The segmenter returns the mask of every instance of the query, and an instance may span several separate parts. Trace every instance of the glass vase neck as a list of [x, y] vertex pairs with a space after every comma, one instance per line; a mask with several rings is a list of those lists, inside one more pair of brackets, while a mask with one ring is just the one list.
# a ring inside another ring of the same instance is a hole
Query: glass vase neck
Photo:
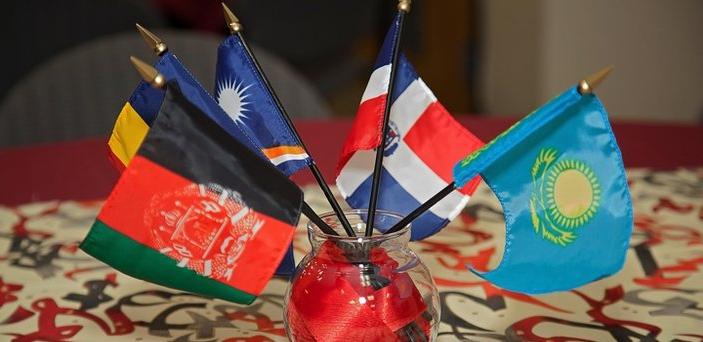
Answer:
[[308, 236], [314, 250], [317, 250], [323, 243], [328, 242], [333, 243], [339, 246], [348, 246], [354, 249], [367, 249], [381, 247], [385, 249], [392, 249], [405, 247], [410, 239], [410, 224], [402, 229], [390, 234], [383, 234], [384, 231], [390, 228], [396, 223], [402, 219], [401, 215], [392, 212], [381, 210], [377, 210], [375, 217], [374, 231], [372, 236], [363, 236], [366, 227], [367, 209], [357, 209], [355, 210], [349, 210], [344, 212], [357, 236], [353, 237], [348, 236], [335, 213], [329, 212], [320, 215], [323, 221], [327, 223], [338, 235], [332, 235], [324, 233], [318, 226], [311, 222], [308, 223]]

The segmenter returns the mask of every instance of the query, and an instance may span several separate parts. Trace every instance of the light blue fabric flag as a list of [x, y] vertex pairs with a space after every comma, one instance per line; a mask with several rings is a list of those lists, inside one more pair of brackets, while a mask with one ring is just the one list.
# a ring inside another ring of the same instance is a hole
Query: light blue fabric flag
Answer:
[[477, 275], [505, 289], [524, 293], [537, 294], [571, 289], [610, 275], [620, 270], [623, 265], [633, 225], [632, 206], [622, 158], [603, 106], [594, 94], [580, 95], [575, 86], [555, 98], [510, 128], [488, 144], [455, 165], [454, 176], [457, 187], [461, 187], [479, 173], [496, 195], [503, 207], [506, 226], [506, 240], [503, 258], [496, 269], [483, 273], [470, 269]]

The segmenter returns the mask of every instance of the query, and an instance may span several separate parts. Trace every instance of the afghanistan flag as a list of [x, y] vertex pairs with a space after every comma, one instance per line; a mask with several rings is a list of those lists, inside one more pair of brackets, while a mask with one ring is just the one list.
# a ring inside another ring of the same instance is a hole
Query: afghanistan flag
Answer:
[[489, 281], [509, 290], [534, 294], [571, 289], [617, 272], [623, 265], [633, 225], [632, 206], [626, 177], [620, 152], [603, 105], [594, 94], [581, 95], [574, 86], [516, 124], [485, 146], [456, 164], [454, 171], [456, 186], [462, 186], [479, 174], [496, 194], [503, 208], [506, 225], [506, 242], [502, 261], [496, 269], [485, 273], [474, 272]]
[[271, 165], [238, 142], [187, 99], [177, 83], [172, 81], [168, 85], [163, 104], [142, 145], [122, 175], [81, 246], [87, 253], [129, 275], [172, 288], [241, 303], [251, 303], [263, 289], [287, 251], [300, 215], [302, 193], [299, 188]]
[[[114, 165], [120, 170], [124, 170], [138, 150], [156, 116], [164, 98], [164, 91], [154, 88], [142, 81], [134, 91], [120, 113], [108, 142], [109, 154]], [[208, 117], [214, 121], [230, 135], [256, 153], [262, 158], [269, 160], [271, 154], [262, 148], [258, 136], [253, 136], [253, 132], [232, 120], [173, 53], [167, 51], [155, 64], [155, 68], [169, 81], [177, 82], [182, 93], [189, 101], [195, 105]], [[292, 248], [290, 248], [276, 273], [278, 275], [291, 275], [296, 267]]]

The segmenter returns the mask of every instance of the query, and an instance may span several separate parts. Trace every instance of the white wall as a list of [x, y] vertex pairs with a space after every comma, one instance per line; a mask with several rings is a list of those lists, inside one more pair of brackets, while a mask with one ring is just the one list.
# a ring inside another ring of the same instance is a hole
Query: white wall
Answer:
[[703, 1], [693, 0], [666, 1], [662, 0], [597, 0], [585, 1], [563, 0], [531, 0], [525, 1], [483, 0], [479, 2], [484, 15], [481, 28], [483, 36], [482, 110], [489, 113], [510, 114], [525, 114], [590, 73], [610, 64], [615, 64], [615, 70], [597, 90], [613, 117], [621, 119], [635, 119], [691, 122], [703, 119]]

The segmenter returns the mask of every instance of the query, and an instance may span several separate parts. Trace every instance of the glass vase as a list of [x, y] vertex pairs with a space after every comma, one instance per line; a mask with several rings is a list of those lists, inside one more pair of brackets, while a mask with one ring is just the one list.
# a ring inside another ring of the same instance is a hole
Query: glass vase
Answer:
[[328, 235], [312, 222], [308, 223], [307, 230], [312, 249], [298, 265], [285, 296], [285, 327], [290, 339], [296, 341], [431, 341], [436, 338], [440, 313], [438, 292], [428, 269], [409, 247], [410, 227], [385, 235], [381, 233], [399, 221], [403, 217], [387, 211], [377, 211], [374, 226], [374, 234], [369, 237], [364, 237], [366, 210], [350, 210], [345, 213], [357, 237], [348, 237], [334, 213], [326, 213], [320, 217], [339, 235]]

